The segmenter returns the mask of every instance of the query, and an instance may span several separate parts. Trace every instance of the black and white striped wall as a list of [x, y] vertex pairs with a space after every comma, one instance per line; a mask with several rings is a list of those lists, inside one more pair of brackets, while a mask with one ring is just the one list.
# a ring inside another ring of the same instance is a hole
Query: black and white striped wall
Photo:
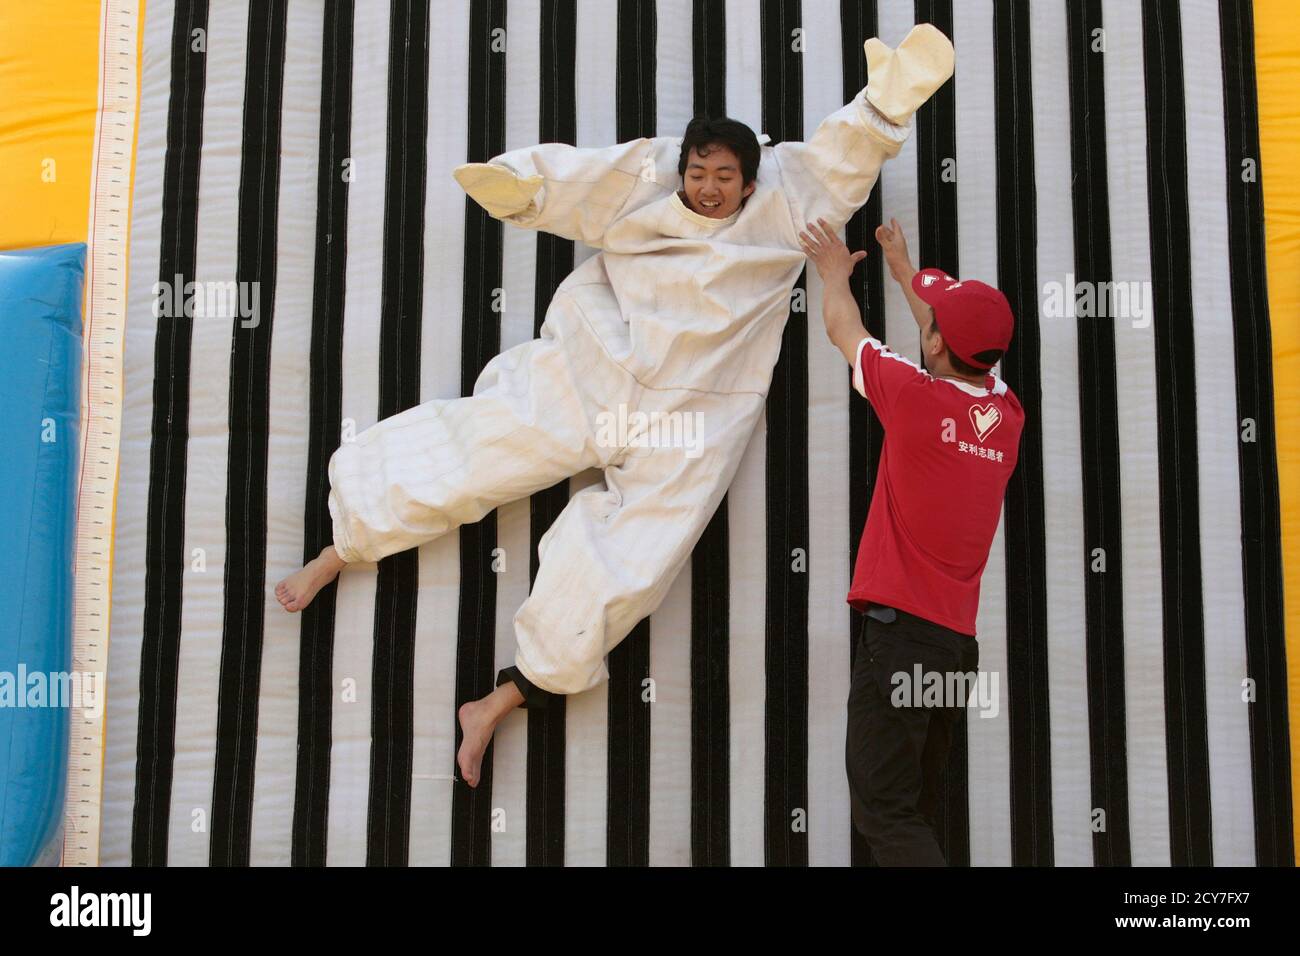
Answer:
[[[728, 113], [778, 141], [803, 138], [867, 82], [861, 41], [877, 33], [892, 46], [919, 20], [937, 23], [957, 44], [956, 78], [917, 116], [915, 133], [847, 232], [849, 246], [871, 251], [855, 279], [869, 329], [914, 359], [919, 345], [903, 297], [883, 273], [871, 232], [884, 217], [900, 220], [921, 263], [998, 284], [1019, 320], [1003, 373], [1029, 413], [1023, 448], [982, 586], [981, 666], [999, 677], [998, 715], [969, 714], [952, 754], [940, 829], [950, 860], [970, 865], [1280, 864], [1294, 859], [1269, 339], [1258, 197], [1238, 176], [1242, 156], [1257, 155], [1251, 4], [1234, 0], [803, 0], [149, 0], [132, 230], [124, 417], [115, 542], [102, 862], [109, 864], [839, 865], [871, 861], [851, 829], [843, 755], [850, 658], [859, 623], [844, 601], [883, 435], [821, 327], [819, 279], [806, 275], [807, 311], [792, 312], [766, 411], [731, 489], [663, 606], [610, 656], [611, 682], [544, 715], [515, 714], [501, 726], [478, 791], [453, 782], [457, 704], [486, 692], [513, 654], [512, 618], [536, 570], [535, 544], [573, 491], [601, 477], [589, 472], [419, 549], [346, 574], [299, 617], [280, 611], [271, 586], [330, 541], [325, 465], [339, 440], [422, 400], [465, 394], [494, 353], [536, 335], [554, 287], [593, 250], [489, 220], [450, 178], [453, 166], [544, 140], [598, 146], [646, 135], [679, 135], [694, 113]], [[1150, 321], [1056, 317], [1043, 308], [1048, 286], [1066, 280], [1136, 282], [1152, 295]], [[257, 282], [257, 321], [153, 316], [155, 282]], [[1259, 441], [1239, 440], [1244, 418], [1257, 422]]]

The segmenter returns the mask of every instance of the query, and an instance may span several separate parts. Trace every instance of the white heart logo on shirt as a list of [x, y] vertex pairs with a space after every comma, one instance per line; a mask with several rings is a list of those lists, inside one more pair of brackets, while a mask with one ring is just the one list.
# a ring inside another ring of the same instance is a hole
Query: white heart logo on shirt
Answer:
[[991, 402], [984, 406], [972, 405], [969, 410], [969, 417], [981, 443], [985, 440], [986, 436], [997, 427], [1001, 420], [1001, 414], [996, 405]]

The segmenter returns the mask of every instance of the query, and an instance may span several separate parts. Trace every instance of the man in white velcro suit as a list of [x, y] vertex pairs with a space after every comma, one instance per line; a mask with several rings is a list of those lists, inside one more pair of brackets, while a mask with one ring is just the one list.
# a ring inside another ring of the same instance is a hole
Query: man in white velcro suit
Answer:
[[453, 175], [471, 197], [495, 218], [599, 248], [558, 286], [537, 339], [509, 348], [486, 364], [470, 397], [430, 400], [377, 423], [337, 449], [329, 464], [333, 545], [275, 588], [286, 610], [299, 611], [348, 564], [373, 561], [413, 547], [590, 468], [602, 468], [605, 481], [577, 492], [539, 542], [539, 568], [529, 596], [515, 614], [516, 660], [489, 695], [460, 707], [462, 779], [476, 786], [483, 753], [499, 720], [518, 706], [542, 707], [549, 694], [578, 694], [607, 679], [604, 657], [659, 605], [722, 500], [764, 407], [790, 307], [790, 294], [806, 262], [798, 233], [819, 218], [838, 231], [867, 200], [885, 160], [897, 154], [910, 131], [912, 114], [953, 74], [951, 42], [935, 27], [922, 23], [894, 50], [874, 38], [865, 41], [869, 83], [853, 100], [821, 122], [810, 141], [761, 147], [752, 130], [735, 120], [692, 119], [684, 137], [643, 138], [603, 149], [546, 143], [458, 167]]

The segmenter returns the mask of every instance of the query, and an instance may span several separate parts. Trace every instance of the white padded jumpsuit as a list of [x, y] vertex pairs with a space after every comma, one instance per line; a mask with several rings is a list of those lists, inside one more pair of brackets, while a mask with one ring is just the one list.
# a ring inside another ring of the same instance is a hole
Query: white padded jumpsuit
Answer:
[[838, 231], [867, 199], [885, 159], [896, 155], [911, 128], [891, 124], [868, 105], [864, 91], [821, 123], [811, 140], [763, 147], [756, 188], [736, 214], [720, 221], [693, 213], [678, 196], [681, 137], [645, 138], [603, 149], [547, 144], [507, 152], [490, 160], [524, 178], [540, 174], [544, 184], [527, 209], [504, 220], [588, 244], [602, 250], [568, 275], [552, 299], [539, 338], [508, 349], [488, 362], [469, 397], [428, 401], [377, 423], [337, 449], [329, 464], [334, 545], [344, 561], [367, 563], [423, 543], [593, 466], [604, 470], [605, 482], [575, 494], [539, 544], [540, 566], [531, 593], [515, 615], [518, 669], [536, 686], [555, 693], [581, 693], [607, 677], [604, 658], [638, 623], [658, 607], [724, 495], [763, 410], [790, 305], [790, 293], [805, 263], [796, 233], [820, 216]]

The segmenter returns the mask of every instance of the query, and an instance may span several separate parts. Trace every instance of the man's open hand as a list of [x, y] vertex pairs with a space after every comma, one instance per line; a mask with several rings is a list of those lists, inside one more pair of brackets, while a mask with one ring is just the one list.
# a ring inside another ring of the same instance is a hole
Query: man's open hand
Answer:
[[900, 283], [908, 284], [916, 270], [912, 265], [907, 245], [902, 228], [895, 219], [891, 218], [890, 225], [880, 225], [875, 232], [876, 237], [893, 278]]
[[864, 251], [850, 253], [847, 247], [830, 228], [824, 219], [820, 219], [815, 223], [809, 225], [807, 230], [800, 232], [799, 237], [804, 253], [814, 264], [823, 281], [828, 283], [832, 281], [847, 280], [857, 263], [868, 254]]

